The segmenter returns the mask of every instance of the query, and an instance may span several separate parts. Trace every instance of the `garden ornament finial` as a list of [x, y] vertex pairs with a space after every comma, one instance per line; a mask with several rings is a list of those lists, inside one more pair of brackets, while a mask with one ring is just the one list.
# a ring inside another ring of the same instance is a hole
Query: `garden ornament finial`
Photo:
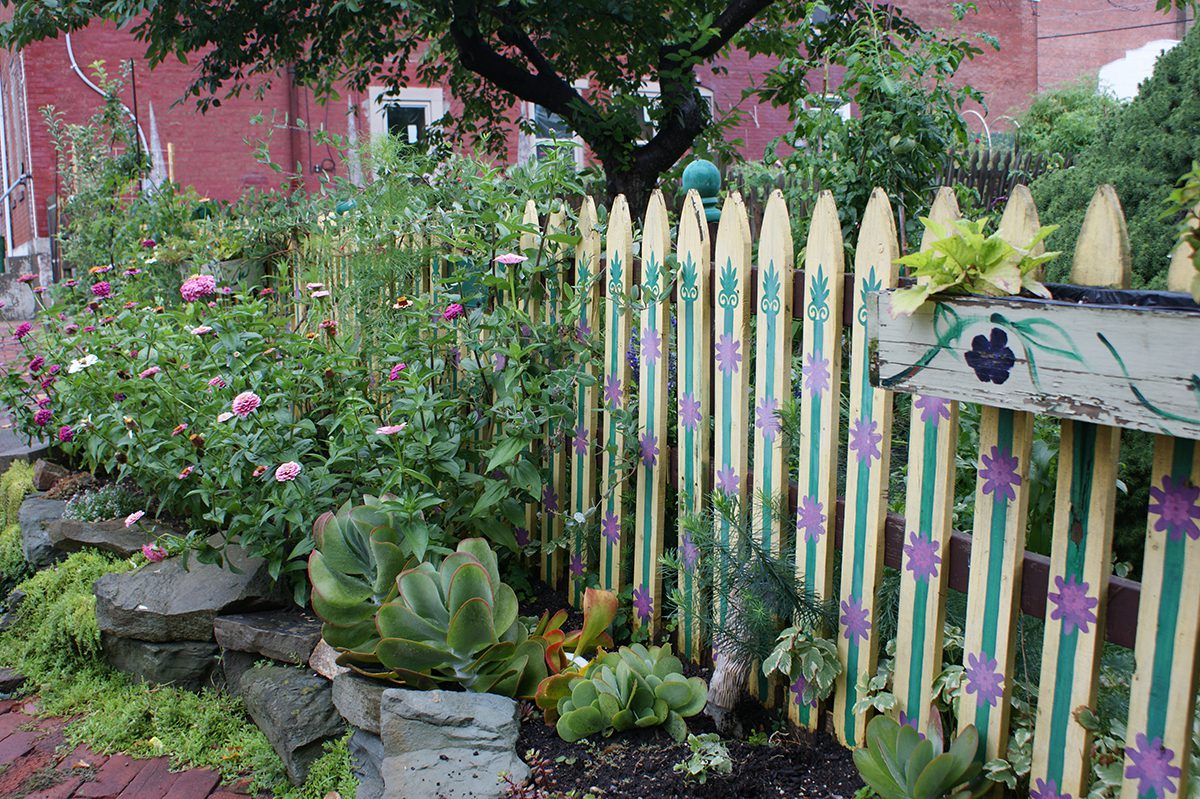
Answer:
[[714, 163], [705, 159], [694, 159], [684, 170], [681, 182], [684, 193], [694, 188], [701, 198], [705, 211], [706, 220], [711, 223], [720, 220], [720, 210], [718, 206], [718, 195], [721, 184], [721, 178], [720, 171]]

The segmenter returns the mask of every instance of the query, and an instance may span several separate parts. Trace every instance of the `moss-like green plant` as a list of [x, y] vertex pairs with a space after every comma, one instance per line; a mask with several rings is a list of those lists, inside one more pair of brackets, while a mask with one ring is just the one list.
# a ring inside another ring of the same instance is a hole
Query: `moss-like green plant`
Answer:
[[2, 504], [0, 511], [3, 515], [0, 526], [6, 527], [17, 523], [20, 505], [26, 494], [34, 490], [32, 481], [33, 467], [29, 463], [22, 461], [14, 461], [0, 478], [0, 500]]
[[943, 742], [939, 725], [931, 725], [928, 736], [922, 736], [914, 727], [899, 724], [888, 716], [876, 716], [867, 726], [867, 746], [854, 752], [854, 761], [864, 781], [882, 799], [971, 799], [982, 796], [996, 786], [981, 777], [981, 766], [976, 757], [979, 744], [978, 734], [973, 724], [960, 732], [947, 751], [943, 751]]

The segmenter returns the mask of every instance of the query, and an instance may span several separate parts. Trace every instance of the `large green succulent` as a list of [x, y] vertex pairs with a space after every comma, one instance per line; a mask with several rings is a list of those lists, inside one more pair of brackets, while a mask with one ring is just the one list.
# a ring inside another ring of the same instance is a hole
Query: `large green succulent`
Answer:
[[536, 702], [545, 711], [548, 722], [556, 721], [556, 730], [563, 740], [573, 742], [593, 735], [664, 725], [673, 738], [682, 742], [688, 733], [684, 718], [698, 714], [706, 704], [707, 686], [701, 678], [683, 676], [681, 662], [672, 654], [669, 646], [647, 648], [639, 643], [600, 656], [591, 662], [584, 671], [551, 676], [539, 687]]
[[882, 799], [973, 799], [984, 795], [995, 786], [980, 776], [981, 766], [976, 756], [979, 743], [978, 733], [972, 724], [960, 732], [947, 751], [943, 751], [943, 742], [939, 724], [931, 725], [928, 736], [920, 735], [916, 729], [885, 716], [876, 716], [867, 726], [867, 746], [853, 752], [855, 764], [864, 781]]

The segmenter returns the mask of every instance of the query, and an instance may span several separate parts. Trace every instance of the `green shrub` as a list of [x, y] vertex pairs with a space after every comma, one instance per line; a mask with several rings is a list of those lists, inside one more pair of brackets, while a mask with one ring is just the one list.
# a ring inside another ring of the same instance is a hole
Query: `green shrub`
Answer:
[[1107, 182], [1115, 186], [1125, 212], [1133, 254], [1133, 284], [1135, 288], [1164, 288], [1170, 255], [1177, 238], [1177, 218], [1163, 218], [1164, 203], [1171, 189], [1200, 154], [1200, 95], [1194, 88], [1200, 84], [1200, 34], [1193, 29], [1182, 42], [1161, 57], [1151, 77], [1142, 84], [1137, 98], [1101, 124], [1092, 144], [1080, 152], [1073, 167], [1045, 174], [1030, 185], [1043, 220], [1062, 226], [1047, 244], [1067, 254], [1047, 270], [1050, 281], [1063, 281], [1070, 272], [1071, 258], [1088, 203], [1096, 187]]
[[1040, 93], [1035, 96], [1029, 107], [1018, 118], [1020, 148], [1049, 157], [1073, 156], [1085, 150], [1097, 140], [1102, 126], [1120, 112], [1122, 105], [1117, 98], [1100, 90], [1096, 77], [1086, 77], [1081, 80]]
[[19, 525], [13, 524], [0, 530], [0, 598], [7, 596], [16, 585], [30, 575], [31, 571], [23, 552]]

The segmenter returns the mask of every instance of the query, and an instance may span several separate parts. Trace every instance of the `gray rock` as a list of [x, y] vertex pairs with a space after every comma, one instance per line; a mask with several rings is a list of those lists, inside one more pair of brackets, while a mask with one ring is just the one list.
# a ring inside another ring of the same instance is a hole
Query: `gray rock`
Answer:
[[378, 736], [356, 728], [350, 738], [348, 746], [351, 762], [351, 769], [357, 783], [355, 799], [384, 799], [384, 785], [381, 770], [384, 757], [382, 739]]
[[106, 661], [116, 669], [134, 676], [149, 683], [174, 685], [181, 688], [198, 689], [213, 685], [219, 652], [215, 643], [200, 641], [184, 641], [162, 642], [123, 638], [102, 632], [101, 641]]
[[51, 543], [57, 549], [64, 552], [76, 552], [86, 548], [96, 549], [114, 553], [121, 557], [127, 557], [141, 551], [142, 546], [153, 541], [154, 537], [144, 530], [137, 528], [126, 528], [123, 520], [91, 521], [82, 521], [71, 519], [60, 519], [47, 523], [47, 529]]
[[49, 524], [60, 519], [65, 508], [65, 501], [44, 499], [36, 495], [29, 495], [22, 503], [19, 510], [19, 522], [22, 540], [22, 552], [27, 562], [35, 569], [43, 569], [64, 556], [53, 548], [48, 530]]
[[218, 614], [231, 612], [279, 607], [285, 602], [280, 592], [272, 586], [264, 560], [249, 558], [235, 546], [225, 551], [229, 562], [225, 567], [201, 563], [189, 557], [186, 569], [182, 557], [172, 557], [158, 563], [152, 563], [132, 572], [103, 575], [95, 584], [97, 623], [101, 631], [122, 637], [150, 641], [213, 641], [213, 623]]
[[250, 716], [262, 731], [284, 763], [288, 779], [295, 785], [302, 785], [313, 762], [322, 755], [324, 742], [343, 733], [344, 723], [332, 703], [330, 682], [306, 669], [279, 665], [254, 666], [240, 676], [240, 694]]
[[337, 664], [336, 660], [338, 653], [322, 639], [318, 642], [307, 663], [314, 671], [332, 681], [337, 675], [351, 672], [348, 668]]
[[70, 471], [64, 467], [39, 458], [34, 464], [32, 480], [34, 487], [37, 491], [49, 491], [56, 483], [70, 475]]
[[11, 694], [19, 690], [26, 683], [26, 679], [22, 674], [11, 668], [5, 667], [0, 669], [0, 694]]
[[334, 679], [332, 695], [334, 704], [340, 714], [350, 725], [374, 734], [380, 734], [380, 711], [383, 693], [388, 688], [388, 683], [359, 676], [349, 672], [337, 675]]
[[223, 649], [254, 653], [279, 661], [295, 664], [306, 664], [321, 638], [321, 623], [297, 610], [279, 610], [216, 617], [214, 625], [214, 634], [217, 642]]
[[518, 705], [511, 699], [495, 695], [466, 692], [426, 691], [389, 689], [384, 692], [381, 707], [381, 737], [383, 742], [384, 758], [381, 770], [388, 799], [424, 799], [429, 796], [450, 799], [500, 799], [505, 793], [501, 780], [501, 774], [507, 774], [518, 783], [528, 776], [528, 768], [515, 752], [519, 728]]
[[221, 655], [221, 667], [226, 689], [230, 694], [241, 697], [241, 678], [259, 659], [256, 655], [232, 650], [222, 650]]

